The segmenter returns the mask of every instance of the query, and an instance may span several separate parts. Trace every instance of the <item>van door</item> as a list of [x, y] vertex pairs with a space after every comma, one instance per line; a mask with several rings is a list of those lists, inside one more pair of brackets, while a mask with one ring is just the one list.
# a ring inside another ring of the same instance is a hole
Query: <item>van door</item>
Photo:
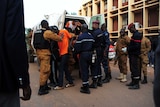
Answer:
[[100, 26], [99, 27], [104, 23], [105, 23], [105, 21], [104, 14], [97, 14], [99, 15], [92, 16], [90, 20], [89, 27], [89, 29], [93, 30], [92, 29], [92, 22], [96, 20], [98, 20], [100, 22]]
[[58, 27], [59, 29], [63, 29], [64, 25], [64, 23], [67, 11], [65, 10], [61, 16], [59, 17], [58, 22]]

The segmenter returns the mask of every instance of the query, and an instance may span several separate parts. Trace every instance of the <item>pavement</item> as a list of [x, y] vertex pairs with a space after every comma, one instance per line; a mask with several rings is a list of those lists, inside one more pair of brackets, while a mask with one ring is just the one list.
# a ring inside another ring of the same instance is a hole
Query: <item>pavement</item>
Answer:
[[[38, 95], [39, 83], [39, 73], [37, 63], [29, 63], [30, 67], [29, 69], [32, 92], [31, 100], [27, 101], [22, 101], [21, 99], [21, 107], [154, 107], [153, 96], [153, 84], [154, 72], [152, 67], [148, 67], [148, 83], [146, 84], [140, 84], [140, 89], [136, 90], [129, 90], [125, 83], [121, 83], [120, 81], [115, 79], [118, 75], [119, 77], [119, 72], [118, 65], [113, 65], [113, 61], [110, 61], [110, 63], [112, 74], [112, 78], [110, 82], [111, 83], [105, 83], [104, 82], [103, 87], [99, 87], [96, 89], [90, 89], [91, 93], [92, 94], [86, 94], [80, 93], [80, 87], [82, 86], [82, 82], [78, 74], [78, 70], [73, 70], [72, 75], [74, 79], [75, 87], [65, 88], [62, 90], [53, 90], [53, 87], [49, 94], [41, 96]], [[130, 73], [128, 70], [128, 74], [127, 77], [129, 83], [130, 81]], [[20, 95], [22, 95], [22, 90], [20, 90]], [[66, 82], [65, 80], [64, 85]], [[90, 81], [91, 83], [91, 78]]]

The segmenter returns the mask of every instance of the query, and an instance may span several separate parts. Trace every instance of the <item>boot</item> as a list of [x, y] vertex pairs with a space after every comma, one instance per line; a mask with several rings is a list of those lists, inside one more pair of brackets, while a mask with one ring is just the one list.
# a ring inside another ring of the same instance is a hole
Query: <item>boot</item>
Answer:
[[93, 80], [93, 81], [89, 86], [89, 88], [97, 88], [97, 80]]
[[38, 93], [38, 95], [44, 95], [49, 93], [48, 89], [47, 91], [45, 84], [44, 86], [40, 86]]
[[147, 78], [147, 76], [144, 76], [144, 80], [140, 82], [142, 83], [140, 84], [147, 84], [148, 83]]
[[125, 85], [128, 86], [133, 86], [134, 84], [134, 82], [133, 77], [131, 81], [131, 82]]
[[110, 82], [110, 80], [108, 74], [105, 74], [105, 78], [101, 81], [104, 83], [106, 83]]
[[132, 90], [136, 89], [140, 89], [139, 83], [139, 79], [134, 79], [134, 82], [135, 84], [131, 86], [130, 85], [128, 89], [134, 89]]
[[81, 87], [80, 92], [83, 93], [90, 94], [89, 86], [88, 85], [86, 86]]
[[98, 79], [97, 86], [102, 87], [102, 77], [98, 77]]
[[123, 79], [123, 73], [120, 73], [120, 76], [115, 79], [119, 80]]
[[120, 80], [120, 82], [124, 82], [122, 83], [127, 82], [127, 80], [126, 75], [123, 75], [123, 79]]
[[112, 79], [112, 76], [110, 71], [108, 77], [109, 75], [109, 79]]
[[45, 89], [49, 91], [50, 90], [52, 89], [47, 85], [49, 84], [46, 84], [45, 87]]

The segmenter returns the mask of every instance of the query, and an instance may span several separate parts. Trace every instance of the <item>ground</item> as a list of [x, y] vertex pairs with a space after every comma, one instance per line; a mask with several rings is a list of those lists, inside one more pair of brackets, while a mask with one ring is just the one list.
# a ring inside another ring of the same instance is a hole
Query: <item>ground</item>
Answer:
[[[103, 87], [99, 87], [96, 89], [90, 89], [91, 93], [92, 94], [84, 94], [80, 93], [80, 88], [82, 83], [81, 80], [78, 75], [78, 70], [73, 71], [72, 75], [74, 79], [75, 86], [74, 87], [66, 88], [62, 90], [54, 90], [52, 89], [49, 94], [41, 96], [38, 95], [39, 81], [39, 75], [38, 68], [36, 63], [30, 63], [30, 68], [29, 68], [31, 84], [32, 92], [32, 96], [30, 101], [22, 101], [21, 99], [21, 107], [154, 107], [153, 96], [153, 81], [154, 75], [153, 68], [149, 67], [148, 68], [148, 84], [142, 85], [144, 84], [140, 84], [140, 89], [138, 90], [129, 90], [127, 86], [124, 85], [127, 83], [122, 83], [115, 79], [119, 74], [118, 66], [117, 65], [113, 65], [113, 61], [110, 61], [110, 64], [112, 72], [112, 80], [108, 83], [103, 84]], [[129, 83], [130, 81], [130, 72], [128, 72], [127, 78]], [[22, 95], [22, 91], [20, 91], [20, 95]]]

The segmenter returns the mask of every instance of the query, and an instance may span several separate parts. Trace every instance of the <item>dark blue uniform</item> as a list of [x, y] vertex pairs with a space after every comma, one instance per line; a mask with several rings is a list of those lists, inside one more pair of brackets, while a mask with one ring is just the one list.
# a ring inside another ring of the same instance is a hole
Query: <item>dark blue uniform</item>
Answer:
[[80, 66], [80, 70], [82, 74], [82, 78], [83, 84], [82, 82], [83, 86], [87, 86], [86, 85], [88, 86], [89, 82], [89, 67], [91, 64], [92, 55], [93, 49], [93, 45], [94, 41], [93, 37], [90, 33], [86, 32], [85, 32], [81, 34], [78, 38], [75, 45], [74, 46], [75, 52], [77, 55], [78, 53], [80, 57], [79, 58]]
[[95, 51], [96, 49], [96, 58], [97, 56], [95, 63], [96, 64], [93, 64], [92, 70], [92, 74], [93, 78], [92, 78], [94, 81], [98, 79], [97, 78], [101, 79], [102, 75], [101, 65], [103, 57], [104, 51], [106, 44], [106, 40], [104, 34], [101, 30], [102, 29], [97, 28], [99, 29], [95, 29], [92, 33], [93, 36], [95, 41], [94, 46]]
[[106, 31], [103, 32], [106, 38], [106, 42], [105, 53], [104, 51], [105, 55], [102, 60], [102, 64], [104, 69], [105, 77], [106, 78], [102, 81], [106, 83], [107, 82], [109, 82], [110, 78], [109, 80], [109, 75], [111, 75], [109, 71], [109, 66], [108, 59], [109, 61], [108, 57], [110, 42], [109, 33]]

